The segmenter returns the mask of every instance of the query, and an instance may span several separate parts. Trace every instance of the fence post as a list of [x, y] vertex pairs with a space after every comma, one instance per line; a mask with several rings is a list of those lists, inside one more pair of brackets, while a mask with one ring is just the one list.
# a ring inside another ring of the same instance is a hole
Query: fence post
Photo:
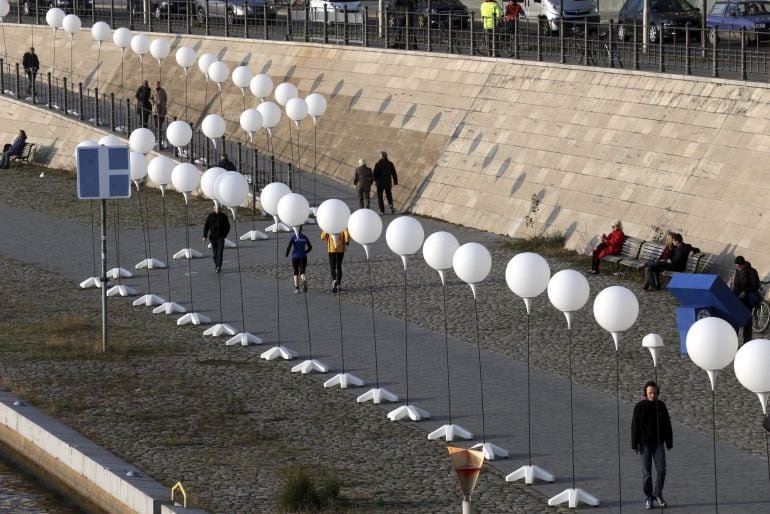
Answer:
[[268, 7], [266, 1], [263, 5], [263, 16], [262, 20], [263, 28], [263, 38], [264, 40], [268, 40], [269, 38], [267, 18], [268, 14]]
[[19, 99], [21, 98], [20, 71], [20, 67], [19, 63], [15, 63], [15, 88], [16, 98]]
[[[35, 0], [35, 23], [36, 25], [40, 25], [41, 20], [40, 15], [40, 10], [38, 4], [39, 0]], [[115, 25], [110, 25], [113, 26]]]
[[513, 22], [513, 52], [512, 59], [519, 59], [518, 32], [518, 16]]
[[271, 182], [275, 182], [276, 178], [275, 167], [275, 159], [274, 155], [271, 154], [270, 159], [270, 172]]
[[293, 172], [294, 172], [292, 163], [288, 163], [288, 172], [287, 170], [288, 178], [288, 185], [290, 189], [293, 189]]
[[204, 21], [205, 31], [205, 35], [210, 35], [209, 24], [209, 13], [210, 13], [209, 9], [210, 5], [209, 4], [209, 0], [205, 0], [205, 17]]
[[384, 7], [383, 12], [384, 38], [385, 44], [385, 48], [390, 48], [389, 37], [389, 21], [388, 11], [387, 7]]
[[114, 10], [115, 12], [114, 0], [110, 0], [110, 27], [114, 27], [115, 25], [115, 21]]
[[130, 98], [126, 98], [126, 106], [125, 113], [126, 121], [125, 125], [127, 132], [127, 134], [131, 134], [132, 130], [132, 122], [131, 124], [132, 119], [131, 117], [130, 102], [131, 102]]
[[83, 86], [82, 82], [78, 82], [78, 93], [79, 103], [78, 107], [79, 113], [79, 118], [80, 120], [84, 120], [84, 105], [83, 90]]
[[560, 16], [559, 21], [559, 36], [560, 54], [560, 58], [559, 62], [563, 65], [566, 61], [564, 42], [564, 23], [563, 16]]
[[[129, 19], [129, 30], [133, 31], [135, 29], [134, 24], [134, 14], [133, 9], [129, 3], [128, 7]], [[110, 26], [114, 27], [114, 24]]]
[[166, 11], [167, 29], [167, 33], [171, 34], [172, 32], [172, 27], [171, 20], [172, 22], [171, 13], [171, 9], [170, 4]]
[[745, 27], [742, 27], [740, 32], [741, 40], [741, 49], [740, 74], [741, 80], [747, 80], [746, 60], [747, 62], [746, 47], [747, 32]]
[[492, 31], [492, 35], [490, 48], [491, 50], [491, 56], [493, 57], [497, 57], [497, 50], [496, 43], [497, 37], [496, 24], [493, 17]]
[[[583, 64], [588, 65], [589, 63], [588, 59], [589, 51], [589, 46], [588, 33], [589, 35], [588, 26], [588, 22], [586, 18], [584, 21], [583, 44]], [[599, 26], [597, 26], [597, 35], [599, 30]]]
[[115, 120], [115, 97], [113, 92], [111, 92], [110, 95], [110, 128], [111, 132], [115, 132], [116, 127]]
[[613, 41], [613, 19], [609, 19], [608, 26], [608, 55], [609, 67], [614, 69], [614, 64]]
[[191, 28], [192, 23], [191, 22], [191, 10], [195, 8], [193, 7], [195, 3], [190, 0], [186, 0], [186, 31], [187, 35], [192, 33]]
[[148, 26], [148, 32], [153, 32], [153, 13], [149, 11], [146, 15], [147, 22]]
[[431, 24], [432, 26], [431, 10], [432, 12], [431, 0], [428, 0], [427, 5], [427, 51], [430, 52], [432, 51], [432, 30]]
[[685, 74], [690, 76], [691, 72], [690, 46], [691, 39], [690, 41], [690, 24], [688, 21], [685, 27]]
[[229, 0], [224, 0], [224, 27], [225, 37], [229, 37], [230, 33], [230, 17], [229, 4]]
[[98, 88], [94, 88], [95, 108], [95, 126], [98, 127], [100, 123], [99, 122], [100, 113], [99, 106], [99, 92]]
[[474, 27], [474, 14], [472, 10], [469, 14], [470, 20], [470, 45], [469, 52], [470, 50], [470, 55], [474, 55], [475, 51], [474, 44], [475, 40]]
[[67, 83], [67, 77], [65, 76], [62, 80], [64, 94], [63, 111], [66, 115], [68, 112], [68, 103], [69, 95]]
[[343, 15], [344, 15], [343, 22], [343, 45], [348, 45], [349, 36], [348, 31], [348, 12], [347, 5], [344, 6]]
[[328, 11], [325, 3], [324, 5], [323, 26], [323, 42], [324, 44], [328, 44]]
[[659, 23], [658, 28], [658, 42], [659, 58], [659, 62], [658, 71], [662, 73], [665, 72], [665, 59], [664, 55], [663, 34], [663, 25]]
[[368, 44], [368, 7], [364, 6], [363, 16], [362, 23], [362, 46], [367, 48]]
[[256, 147], [253, 150], [252, 189], [253, 193], [253, 199], [252, 203], [253, 213], [256, 213], [255, 205], [256, 199], [256, 194], [259, 188], [259, 169], [258, 165], [259, 153]]
[[304, 14], [305, 14], [303, 26], [304, 36], [303, 38], [304, 42], [309, 42], [309, 17], [310, 9], [309, 2], [304, 2]]
[[[4, 94], [5, 89], [5, 76], [4, 69], [5, 71], [4, 64], [4, 58], [0, 58], [0, 94]], [[49, 78], [50, 76], [50, 71], [49, 73]]]
[[242, 151], [242, 142], [239, 141], [237, 144], [237, 168], [242, 174], [243, 172]]
[[244, 11], [243, 22], [244, 32], [243, 36], [244, 38], [248, 38], [248, 24], [249, 14], [251, 11], [251, 9], [248, 3], [248, 1], [244, 2]]
[[542, 61], [541, 38], [541, 22], [540, 24], [538, 20], [537, 26], [537, 30], [536, 51], [536, 60], [538, 61]]
[[[47, 72], [47, 76], [48, 96], [48, 100], [47, 105], [48, 109], [52, 109], [52, 90], [53, 92], [52, 83], [52, 77], [51, 72]], [[0, 63], [1, 65], [1, 61], [0, 59]]]
[[639, 70], [639, 50], [637, 40], [638, 35], [637, 30], [638, 25], [634, 22], [633, 29], [633, 70]]
[[[714, 37], [712, 44], [712, 77], [719, 77], [718, 62], [717, 39], [719, 38]], [[715, 32], [718, 34], [717, 27], [714, 28]]]
[[286, 41], [292, 41], [293, 39], [292, 17], [291, 12], [291, 4], [287, 5], [287, 28], [285, 38]]

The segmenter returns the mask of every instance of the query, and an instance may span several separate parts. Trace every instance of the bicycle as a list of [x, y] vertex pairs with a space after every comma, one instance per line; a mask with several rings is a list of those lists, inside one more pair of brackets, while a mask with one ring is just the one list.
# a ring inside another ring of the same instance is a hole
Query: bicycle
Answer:
[[[513, 20], [506, 20], [498, 24], [494, 33], [495, 41], [495, 50], [498, 57], [510, 57], [514, 55], [514, 37], [519, 46], [519, 50], [523, 48], [523, 39], [520, 26], [527, 22], [527, 17], [521, 14], [515, 24]], [[492, 34], [486, 32], [481, 34], [475, 50], [478, 55], [491, 56], [492, 52], [491, 44]], [[518, 23], [518, 28], [515, 27]]]
[[598, 39], [589, 41], [587, 49], [583, 45], [583, 38], [585, 33], [582, 27], [578, 26], [572, 27], [573, 37], [573, 42], [576, 52], [579, 57], [579, 64], [587, 64], [596, 65], [607, 67], [615, 63], [618, 67], [623, 68], [623, 64], [618, 54], [617, 45], [607, 30], [598, 32]]
[[752, 309], [752, 327], [754, 331], [762, 333], [767, 329], [770, 324], [770, 305], [765, 298], [770, 281], [761, 281], [758, 293], [760, 295], [761, 299], [760, 303]]

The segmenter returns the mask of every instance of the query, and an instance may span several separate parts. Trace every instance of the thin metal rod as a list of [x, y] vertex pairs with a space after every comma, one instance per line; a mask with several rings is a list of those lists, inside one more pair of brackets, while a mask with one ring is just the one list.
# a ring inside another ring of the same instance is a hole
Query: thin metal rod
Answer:
[[527, 347], [526, 359], [527, 365], [527, 424], [528, 458], [528, 465], [532, 466], [531, 430], [531, 396], [530, 373], [530, 315], [527, 311], [526, 321]]
[[621, 468], [621, 452], [620, 419], [620, 402], [619, 379], [619, 350], [615, 350], [616, 376], [616, 404], [617, 426], [617, 437], [618, 459], [618, 490], [619, 498], [618, 502], [619, 512], [622, 512], [622, 491]]
[[[192, 276], [192, 271], [191, 267], [192, 255], [189, 256], [191, 257], [187, 259], [188, 263], [188, 274], [190, 294], [190, 300], [191, 312], [195, 313], [193, 299]], [[189, 250], [191, 250], [190, 244], [189, 229], [189, 205], [185, 199], [185, 218], [186, 238], [186, 242], [185, 247]], [[220, 281], [220, 320], [221, 318], [221, 279]]]
[[275, 220], [276, 246], [276, 266], [275, 270], [276, 274], [276, 290], [277, 326], [277, 333], [278, 345], [280, 346], [281, 342], [280, 325], [280, 297], [279, 272], [278, 264], [279, 260], [279, 232], [277, 218]]
[[376, 387], [379, 388], [379, 375], [378, 360], [377, 343], [375, 319], [374, 304], [374, 298], [372, 284], [372, 277], [370, 260], [367, 255], [367, 260], [368, 280], [370, 296], [370, 307], [372, 323], [373, 343], [375, 366]]
[[113, 220], [115, 233], [116, 264], [117, 270], [117, 275], [116, 279], [118, 284], [122, 283], [121, 282], [121, 276], [120, 269], [121, 271], [120, 256], [120, 241], [119, 237], [120, 229], [120, 220], [119, 218], [120, 212], [119, 208], [120, 202], [113, 200], [113, 206], [115, 207], [115, 211]]
[[[766, 453], [767, 457], [768, 475], [769, 481], [770, 479], [770, 444], [768, 440], [770, 439], [770, 432], [766, 431], [765, 432]], [[763, 424], [764, 422], [764, 415], [763, 417]]]
[[341, 359], [341, 373], [345, 375], [345, 369], [344, 346], [344, 338], [342, 322], [341, 296], [339, 289], [338, 290], [337, 298], [338, 300], [339, 324], [340, 330], [340, 337]]
[[92, 276], [96, 276], [97, 271], [96, 266], [96, 247], [95, 222], [93, 202], [89, 202], [91, 217], [91, 224], [92, 246], [92, 256], [93, 272]]
[[715, 409], [715, 392], [712, 387], [712, 416], [713, 438], [713, 447], [714, 469], [714, 484], [715, 506], [715, 512], [718, 514], [719, 510], [718, 503], [718, 487], [717, 470], [716, 447], [716, 432]]
[[[241, 312], [242, 312], [242, 327], [243, 332], [246, 332], [245, 321], [245, 308], [243, 298], [242, 274], [241, 269], [240, 254], [239, 249], [239, 245], [236, 245], [236, 253], [238, 270], [239, 284]], [[237, 220], [234, 216], [233, 220], [235, 236], [235, 239], [238, 240]]]
[[165, 196], [166, 195], [162, 194], [163, 221], [165, 245], [166, 257], [166, 263], [168, 294], [167, 301], [171, 302], [171, 294], [170, 271], [170, 267], [168, 245], [167, 230], [166, 215], [166, 211]]
[[482, 418], [482, 442], [486, 444], [485, 423], [484, 394], [483, 389], [483, 383], [482, 368], [480, 344], [478, 310], [476, 297], [474, 293], [474, 308], [475, 322], [477, 347], [480, 393], [480, 402]]
[[409, 384], [408, 361], [408, 322], [407, 299], [407, 269], [405, 265], [403, 274], [404, 280], [404, 346], [405, 350], [404, 354], [405, 358], [405, 370], [406, 392], [406, 405], [409, 405]]
[[149, 219], [147, 222], [147, 227], [145, 227], [145, 218], [142, 206], [142, 193], [137, 184], [137, 194], [139, 206], [140, 220], [144, 242], [145, 264], [147, 264], [146, 268], [147, 288], [147, 294], [151, 294], [149, 256], [148, 243]]
[[314, 119], [314, 156], [313, 179], [313, 206], [316, 206], [316, 194], [317, 172], [317, 166], [318, 162], [317, 151], [317, 129], [316, 124]]
[[101, 280], [102, 326], [102, 351], [106, 353], [107, 347], [108, 331], [108, 327], [107, 285], [108, 281], [107, 274], [107, 210], [106, 199], [101, 199], [101, 218], [102, 222], [101, 233], [101, 241], [102, 273]]
[[306, 310], [307, 334], [308, 339], [308, 343], [309, 359], [311, 360], [313, 359], [312, 348], [312, 343], [310, 323], [309, 315], [308, 298], [307, 300], [308, 295], [305, 293], [303, 293]]
[[573, 401], [574, 403], [573, 392], [572, 367], [572, 336], [571, 329], [568, 328], [569, 365], [570, 391], [570, 416], [571, 438], [572, 479], [572, 489], [576, 489], [575, 482], [575, 454], [574, 431], [574, 412]]
[[443, 310], [444, 316], [445, 351], [447, 378], [447, 390], [448, 412], [448, 416], [449, 424], [452, 425], [451, 393], [450, 376], [450, 361], [449, 357], [448, 334], [446, 299], [446, 288], [443, 282], [442, 283]]

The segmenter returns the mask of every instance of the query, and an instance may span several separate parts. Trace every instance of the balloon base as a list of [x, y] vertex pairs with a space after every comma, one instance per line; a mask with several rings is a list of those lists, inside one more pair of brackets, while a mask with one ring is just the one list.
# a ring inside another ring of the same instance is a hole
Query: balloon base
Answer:
[[454, 424], [446, 424], [428, 434], [428, 440], [435, 440], [443, 438], [448, 442], [454, 441], [457, 438], [465, 439], [468, 440], [473, 438], [473, 434], [461, 426]]
[[165, 303], [165, 299], [157, 295], [151, 294], [146, 294], [141, 297], [133, 302], [133, 306], [146, 306], [150, 307], [154, 305], [160, 305]]
[[191, 324], [197, 326], [203, 324], [207, 324], [211, 322], [210, 318], [200, 314], [192, 312], [184, 315], [177, 320], [177, 325], [180, 326]]
[[153, 314], [164, 314], [168, 315], [176, 313], [185, 313], [186, 309], [178, 303], [170, 301], [166, 301], [166, 302], [157, 307], [153, 309]]
[[123, 278], [129, 278], [134, 277], [132, 273], [124, 268], [120, 267], [116, 267], [109, 270], [106, 275], [107, 277], [112, 279]]
[[228, 324], [223, 324], [219, 323], [207, 329], [203, 333], [203, 335], [206, 336], [218, 337], [223, 335], [232, 336], [236, 334], [236, 330], [232, 326]]
[[279, 358], [286, 360], [292, 360], [296, 358], [298, 354], [292, 350], [289, 349], [283, 346], [276, 346], [264, 352], [260, 355], [260, 358], [270, 361]]
[[384, 388], [373, 388], [357, 397], [357, 403], [363, 403], [371, 400], [373, 404], [379, 404], [383, 401], [392, 402], [397, 402], [400, 397]]
[[396, 421], [407, 418], [413, 421], [419, 421], [430, 418], [430, 413], [413, 405], [403, 405], [389, 412], [386, 417], [392, 421]]
[[364, 381], [356, 376], [349, 373], [340, 373], [323, 383], [324, 388], [330, 388], [336, 386], [338, 386], [343, 389], [350, 387], [359, 387], [363, 385]]
[[243, 241], [249, 240], [253, 241], [260, 240], [267, 240], [268, 236], [264, 233], [257, 230], [251, 230], [240, 237], [239, 239]]
[[101, 288], [101, 279], [98, 277], [90, 277], [80, 283], [79, 286], [82, 289], [97, 288]]
[[173, 259], [196, 259], [202, 257], [202, 253], [198, 251], [191, 248], [183, 248], [173, 254]]
[[265, 232], [275, 233], [276, 232], [289, 232], [292, 230], [288, 226], [282, 223], [281, 223], [276, 224], [274, 223], [265, 228]]
[[307, 374], [316, 371], [320, 373], [324, 373], [328, 372], [328, 366], [315, 359], [308, 359], [296, 365], [291, 368], [291, 372], [294, 373], [298, 372], [302, 374]]
[[152, 258], [148, 258], [136, 264], [135, 267], [136, 270], [147, 269], [164, 269], [168, 266], [163, 262], [157, 259]]
[[121, 285], [117, 285], [110, 288], [106, 293], [108, 297], [117, 296], [127, 297], [130, 296], [134, 296], [138, 293], [134, 289], [127, 286]]
[[260, 338], [250, 333], [246, 332], [242, 332], [234, 336], [226, 341], [226, 346], [232, 346], [238, 344], [242, 346], [257, 345], [263, 344], [263, 340]]
[[577, 508], [580, 502], [592, 506], [599, 506], [599, 500], [583, 490], [578, 488], [574, 488], [572, 489], [567, 489], [549, 499], [547, 504], [550, 506], [555, 506], [567, 502], [569, 508]]
[[494, 460], [497, 458], [508, 458], [509, 452], [502, 448], [491, 443], [485, 442], [487, 443], [479, 443], [471, 447], [471, 449], [479, 449], [484, 452], [485, 460]]
[[536, 465], [525, 465], [506, 476], [506, 482], [515, 482], [520, 480], [524, 480], [524, 483], [528, 485], [532, 484], [537, 480], [545, 482], [555, 482], [555, 476]]

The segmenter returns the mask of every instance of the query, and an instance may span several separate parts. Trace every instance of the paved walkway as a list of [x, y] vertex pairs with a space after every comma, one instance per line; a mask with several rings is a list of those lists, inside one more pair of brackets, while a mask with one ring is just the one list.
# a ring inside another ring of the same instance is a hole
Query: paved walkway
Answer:
[[[223, 274], [215, 275], [210, 257], [191, 262], [193, 297], [196, 312], [241, 327], [241, 314], [237, 254], [241, 261], [247, 329], [273, 344], [277, 342], [276, 288], [280, 298], [280, 342], [307, 357], [309, 350], [304, 295], [294, 295], [288, 281], [289, 262], [283, 256], [289, 236], [280, 233], [277, 246], [280, 281], [275, 281], [276, 240], [244, 242], [238, 251], [227, 250]], [[614, 368], [602, 370], [603, 387], [574, 386], [575, 484], [601, 499], [601, 512], [636, 511], [643, 509], [638, 459], [629, 449], [629, 428], [632, 404], [624, 401], [620, 404], [622, 505], [618, 485], [618, 450], [615, 396], [603, 391], [614, 389]], [[520, 325], [522, 306], [517, 300], [509, 300], [510, 314], [504, 320], [488, 314], [493, 310], [484, 300], [505, 287], [501, 276], [492, 276], [480, 288], [482, 351], [486, 439], [511, 451], [511, 458], [490, 463], [506, 474], [527, 462], [526, 365], [487, 344], [490, 334], [509, 333], [510, 345], [521, 345], [525, 337]], [[439, 280], [417, 254], [410, 262], [407, 293], [409, 394], [411, 403], [431, 412], [432, 419], [413, 424], [415, 438], [425, 438], [428, 432], [447, 422], [447, 385], [444, 361], [444, 333], [427, 328], [441, 311]], [[77, 282], [92, 274], [90, 226], [12, 207], [0, 206], [0, 254], [45, 268]], [[563, 378], [563, 369], [555, 373], [532, 367], [532, 461], [557, 475], [556, 483], [535, 486], [543, 495], [543, 511], [547, 498], [571, 486], [569, 382]], [[404, 323], [396, 317], [403, 306], [399, 259], [386, 248], [383, 237], [373, 248], [375, 300], [380, 383], [400, 396], [405, 396]], [[712, 437], [676, 422], [674, 450], [670, 453], [666, 495], [671, 511], [700, 513], [714, 511]], [[346, 370], [365, 379], [369, 387], [374, 381], [371, 312], [360, 299], [368, 297], [363, 250], [353, 242], [344, 263], [342, 310]], [[720, 510], [724, 512], [769, 512], [770, 504], [767, 462], [762, 458], [721, 443], [717, 447]], [[341, 369], [337, 298], [330, 293], [325, 251], [316, 226], [304, 229], [316, 246], [311, 254], [309, 308], [313, 356], [331, 366], [332, 372]], [[481, 436], [477, 351], [474, 337], [457, 338], [449, 337], [453, 420]], [[565, 325], [543, 298], [537, 300], [533, 316], [533, 355], [548, 361], [541, 348], [548, 344], [556, 346], [551, 358], [562, 363], [568, 349]], [[577, 315], [575, 373], [602, 361], [591, 353], [599, 351], [612, 356], [610, 336], [586, 325], [593, 324], [590, 304]], [[469, 288], [454, 281], [447, 288], [451, 298], [448, 314], [453, 323], [473, 327], [473, 303]], [[462, 242], [475, 240], [496, 249], [504, 238], [423, 219], [426, 236], [439, 228], [453, 231]], [[173, 262], [170, 271], [171, 299], [190, 307], [188, 262]], [[144, 259], [141, 230], [121, 232], [121, 259], [124, 267]], [[650, 376], [649, 356], [635, 351], [636, 371], [621, 374], [622, 390], [641, 390], [639, 376]], [[340, 197], [352, 205], [353, 196], [350, 188], [324, 180], [319, 183], [319, 197]], [[166, 269], [150, 271], [151, 291], [166, 298], [168, 290]], [[170, 253], [184, 246], [185, 230], [173, 225], [168, 231]], [[152, 231], [152, 256], [165, 260], [162, 229]], [[122, 281], [144, 294], [148, 288], [145, 272], [138, 272], [136, 277]], [[707, 391], [707, 376], [694, 373], [683, 380]], [[698, 409], [710, 427], [710, 397], [694, 398], [703, 405]], [[730, 442], [731, 420], [721, 418], [718, 428]], [[190, 228], [191, 246], [200, 248], [199, 225]], [[664, 381], [663, 398], [683, 384]], [[240, 234], [252, 228], [248, 217], [237, 224]], [[355, 396], [363, 390], [350, 389], [350, 410], [356, 409]], [[718, 398], [717, 409], [726, 408], [730, 400]], [[648, 312], [647, 297], [642, 298], [642, 317]], [[477, 498], [478, 509], [483, 513], [485, 498]], [[114, 265], [111, 243], [108, 249], [110, 268]], [[224, 353], [238, 351], [220, 342]], [[393, 405], [382, 405], [382, 419]], [[678, 341], [668, 338], [669, 347], [678, 347]], [[754, 442], [757, 449], [765, 447], [763, 439]], [[497, 273], [506, 262], [494, 262]], [[758, 405], [749, 403], [747, 407], [758, 413]], [[253, 347], [247, 351], [262, 352], [265, 347]], [[317, 377], [320, 385], [330, 374]], [[670, 335], [673, 327], [660, 327]], [[129, 302], [118, 297], [110, 302]], [[609, 284], [613, 277], [600, 277]], [[175, 195], [167, 201], [182, 201]]]

